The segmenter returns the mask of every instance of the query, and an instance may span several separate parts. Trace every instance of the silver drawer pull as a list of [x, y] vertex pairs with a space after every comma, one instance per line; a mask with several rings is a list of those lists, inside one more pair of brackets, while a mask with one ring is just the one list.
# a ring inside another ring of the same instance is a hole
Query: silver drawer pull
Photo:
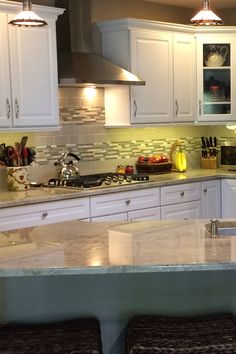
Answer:
[[202, 103], [200, 99], [199, 101], [199, 115], [203, 114], [202, 113]]
[[137, 104], [135, 99], [134, 101], [134, 117], [138, 116], [137, 115], [137, 108], [138, 110]]
[[47, 218], [48, 214], [49, 213], [45, 211], [44, 213], [43, 211], [41, 218], [42, 216], [42, 220], [43, 219]]
[[207, 193], [207, 188], [204, 188], [203, 191], [205, 193]]
[[180, 192], [180, 196], [183, 197], [184, 197], [185, 192], [184, 194], [184, 192]]
[[9, 98], [6, 98], [7, 113], [7, 118], [10, 119], [11, 108]]
[[15, 116], [17, 120], [19, 117], [19, 111], [20, 111], [18, 99], [16, 97], [15, 102]]
[[175, 102], [176, 106], [176, 116], [178, 116], [179, 111], [179, 107], [177, 99]]
[[126, 202], [127, 207], [130, 203], [131, 202], [130, 199], [127, 199]]

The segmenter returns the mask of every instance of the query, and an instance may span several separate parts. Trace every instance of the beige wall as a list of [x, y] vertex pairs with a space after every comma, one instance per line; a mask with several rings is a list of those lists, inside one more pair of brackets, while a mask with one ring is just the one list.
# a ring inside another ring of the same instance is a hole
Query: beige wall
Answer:
[[193, 14], [193, 10], [174, 6], [170, 6], [154, 3], [148, 2], [144, 2], [140, 0], [91, 0], [92, 4], [92, 21], [95, 22], [100, 20], [117, 18], [124, 17], [130, 17], [163, 21], [166, 22], [183, 23], [187, 24], [189, 20]]
[[217, 11], [217, 13], [224, 21], [225, 25], [234, 26], [236, 25], [236, 6], [235, 8], [220, 10]]

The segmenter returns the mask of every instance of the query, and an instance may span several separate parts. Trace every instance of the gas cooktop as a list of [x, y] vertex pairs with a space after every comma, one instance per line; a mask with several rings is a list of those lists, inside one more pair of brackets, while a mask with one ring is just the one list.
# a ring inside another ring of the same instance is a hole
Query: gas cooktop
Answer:
[[107, 173], [103, 173], [99, 174], [94, 174], [81, 176], [77, 179], [69, 180], [64, 180], [53, 178], [48, 181], [48, 186], [53, 187], [63, 186], [68, 187], [88, 188], [116, 186], [121, 185], [138, 183], [145, 182], [149, 181], [149, 175], [145, 174], [129, 174]]

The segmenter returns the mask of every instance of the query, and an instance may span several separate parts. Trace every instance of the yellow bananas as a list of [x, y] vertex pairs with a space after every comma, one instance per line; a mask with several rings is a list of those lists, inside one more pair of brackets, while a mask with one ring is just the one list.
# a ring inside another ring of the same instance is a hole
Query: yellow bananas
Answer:
[[186, 156], [184, 152], [180, 149], [177, 152], [176, 150], [175, 159], [175, 163], [176, 169], [180, 172], [182, 172], [186, 170], [187, 166]]

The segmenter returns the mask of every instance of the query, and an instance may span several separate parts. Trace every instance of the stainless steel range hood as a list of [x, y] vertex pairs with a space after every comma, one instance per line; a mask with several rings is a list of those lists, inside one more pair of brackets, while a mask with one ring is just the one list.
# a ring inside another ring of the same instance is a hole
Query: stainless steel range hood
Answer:
[[60, 86], [76, 86], [98, 85], [102, 86], [109, 85], [145, 85], [144, 81], [126, 70], [116, 65], [102, 56], [94, 53], [92, 46], [92, 30], [91, 15], [90, 0], [55, 0], [55, 7], [65, 8], [64, 14], [60, 16], [57, 21], [57, 36], [58, 58], [58, 73]]

